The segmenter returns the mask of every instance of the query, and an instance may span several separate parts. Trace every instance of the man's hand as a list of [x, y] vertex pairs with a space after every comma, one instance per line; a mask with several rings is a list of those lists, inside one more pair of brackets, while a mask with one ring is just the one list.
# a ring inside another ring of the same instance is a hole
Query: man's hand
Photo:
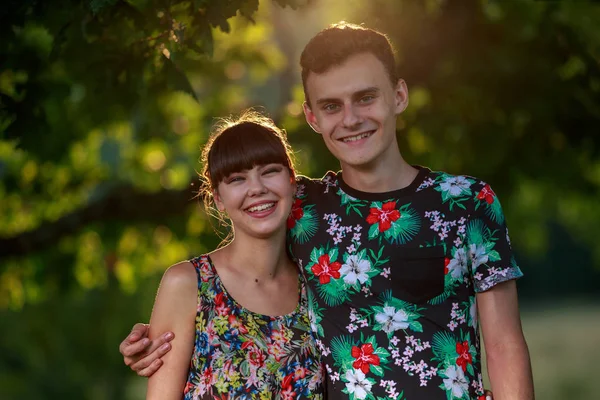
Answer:
[[149, 328], [148, 325], [137, 323], [133, 328], [130, 334], [120, 343], [119, 350], [124, 358], [124, 363], [128, 366], [140, 376], [148, 377], [152, 375], [161, 367], [162, 363], [161, 357], [171, 349], [170, 341], [174, 338], [173, 332], [168, 332], [153, 341], [147, 337]]

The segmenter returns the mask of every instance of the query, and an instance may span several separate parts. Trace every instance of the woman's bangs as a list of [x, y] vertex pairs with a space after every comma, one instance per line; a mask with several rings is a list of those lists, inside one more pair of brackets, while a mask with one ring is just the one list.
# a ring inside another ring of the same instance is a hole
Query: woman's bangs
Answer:
[[279, 163], [291, 169], [285, 148], [278, 138], [272, 132], [266, 132], [262, 129], [254, 129], [246, 127], [243, 129], [233, 129], [225, 132], [216, 139], [209, 155], [209, 169], [211, 180], [214, 186], [233, 173], [251, 169], [258, 165], [263, 165], [273, 163]]

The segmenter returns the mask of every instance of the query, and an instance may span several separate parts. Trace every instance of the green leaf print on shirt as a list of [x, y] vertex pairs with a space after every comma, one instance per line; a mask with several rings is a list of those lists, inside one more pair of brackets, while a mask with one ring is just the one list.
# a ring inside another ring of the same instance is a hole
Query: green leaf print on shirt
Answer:
[[477, 219], [470, 222], [467, 226], [466, 235], [468, 246], [468, 254], [472, 267], [474, 273], [480, 265], [501, 260], [500, 254], [494, 249], [495, 243], [498, 239], [494, 235], [499, 231], [495, 230], [490, 230], [481, 219]]
[[296, 243], [303, 244], [309, 241], [317, 232], [319, 223], [316, 212], [313, 205], [302, 206], [302, 199], [296, 199], [293, 205], [287, 221], [287, 226], [290, 236]]
[[351, 210], [352, 211], [356, 212], [360, 217], [364, 217], [361, 211], [361, 208], [366, 207], [368, 203], [367, 201], [357, 199], [351, 196], [346, 193], [340, 188], [337, 193], [340, 197], [341, 201], [340, 204], [346, 207], [346, 215], [350, 215]]
[[500, 203], [495, 193], [488, 184], [486, 183], [480, 192], [476, 193], [474, 203], [475, 201], [475, 210], [477, 210], [481, 207], [485, 207], [485, 214], [493, 221], [498, 224], [504, 223], [504, 214]]

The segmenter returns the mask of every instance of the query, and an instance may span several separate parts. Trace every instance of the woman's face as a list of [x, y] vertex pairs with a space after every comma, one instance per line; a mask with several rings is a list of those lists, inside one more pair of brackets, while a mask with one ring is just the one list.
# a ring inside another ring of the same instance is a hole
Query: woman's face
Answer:
[[251, 169], [232, 173], [220, 182], [214, 194], [214, 198], [218, 209], [227, 213], [233, 225], [236, 235], [242, 233], [252, 237], [267, 238], [279, 232], [285, 232], [287, 218], [291, 209], [295, 188], [295, 181], [288, 168], [280, 164], [257, 165]]

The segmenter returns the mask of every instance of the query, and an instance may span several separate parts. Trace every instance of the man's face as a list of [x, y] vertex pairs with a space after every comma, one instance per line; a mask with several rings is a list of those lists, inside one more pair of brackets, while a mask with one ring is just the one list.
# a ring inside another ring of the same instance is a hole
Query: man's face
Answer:
[[340, 160], [343, 169], [350, 169], [373, 170], [378, 162], [388, 160], [388, 156], [399, 152], [396, 137], [396, 116], [404, 110], [408, 103], [408, 93], [404, 81], [400, 80], [396, 86], [392, 84], [383, 64], [372, 53], [360, 53], [350, 57], [341, 65], [332, 67], [322, 74], [310, 73], [306, 81], [306, 88], [311, 104], [304, 103], [304, 110], [307, 121], [315, 131], [322, 135], [326, 145], [333, 155]]

